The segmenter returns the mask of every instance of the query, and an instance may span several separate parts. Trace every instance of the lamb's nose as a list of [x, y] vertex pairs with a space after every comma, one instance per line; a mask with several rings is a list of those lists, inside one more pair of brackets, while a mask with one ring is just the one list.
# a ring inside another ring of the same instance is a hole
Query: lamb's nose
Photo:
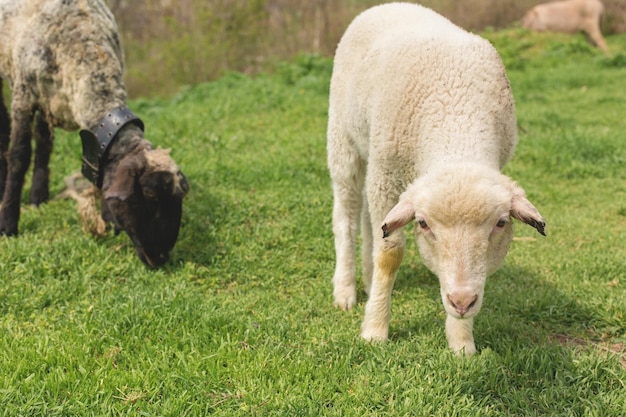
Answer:
[[474, 294], [462, 293], [453, 293], [447, 295], [448, 300], [457, 313], [462, 317], [475, 305], [479, 295]]

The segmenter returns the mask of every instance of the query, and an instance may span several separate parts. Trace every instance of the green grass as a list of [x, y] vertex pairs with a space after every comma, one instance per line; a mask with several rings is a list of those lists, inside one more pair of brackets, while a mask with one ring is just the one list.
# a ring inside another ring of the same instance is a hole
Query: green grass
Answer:
[[[233, 73], [211, 83], [190, 87], [168, 100], [136, 100], [130, 105], [146, 122], [148, 138], [171, 151], [191, 182], [180, 238], [170, 264], [155, 272], [142, 266], [125, 235], [94, 239], [81, 232], [73, 201], [55, 200], [37, 210], [24, 205], [18, 238], [0, 238], [0, 416], [407, 416], [626, 416], [626, 371], [622, 364], [626, 334], [626, 120], [624, 113], [626, 74], [623, 57], [626, 36], [608, 38], [615, 55], [607, 59], [575, 37], [571, 39], [513, 30], [486, 34], [504, 55], [516, 100], [521, 132], [517, 154], [505, 171], [522, 185], [548, 222], [546, 239], [520, 225], [504, 267], [487, 283], [485, 305], [474, 326], [479, 354], [460, 360], [448, 351], [443, 329], [444, 317], [436, 278], [422, 266], [412, 239], [394, 290], [390, 342], [372, 345], [358, 338], [365, 298], [361, 290], [357, 309], [347, 313], [332, 308], [333, 239], [330, 225], [332, 197], [325, 159], [325, 129], [331, 60], [305, 56], [279, 66], [274, 73], [252, 77]], [[77, 134], [58, 131], [52, 165], [52, 195], [63, 189], [63, 177], [79, 169], [80, 147]]]

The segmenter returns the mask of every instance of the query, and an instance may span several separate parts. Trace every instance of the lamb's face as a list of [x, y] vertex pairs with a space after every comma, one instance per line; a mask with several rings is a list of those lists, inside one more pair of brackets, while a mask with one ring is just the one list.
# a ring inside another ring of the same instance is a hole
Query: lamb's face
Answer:
[[[189, 188], [186, 178], [176, 167], [174, 171], [170, 170], [163, 170], [161, 166], [156, 166], [149, 164], [138, 169], [134, 160], [127, 164], [120, 164], [116, 179], [111, 186], [103, 190], [103, 218], [115, 224], [116, 232], [125, 231], [131, 239], [139, 257], [144, 263], [151, 267], [159, 267], [169, 260], [169, 254], [176, 242], [181, 222], [182, 212], [182, 201]], [[131, 170], [123, 165], [132, 165]]]
[[383, 229], [388, 234], [412, 221], [416, 221], [415, 234], [421, 256], [426, 266], [437, 275], [440, 281], [442, 302], [448, 314], [457, 318], [469, 318], [478, 313], [482, 304], [486, 278], [500, 267], [507, 253], [513, 234], [512, 217], [516, 218], [534, 227], [543, 235], [545, 224], [541, 216], [531, 203], [525, 198], [523, 190], [506, 177], [495, 171], [470, 164], [427, 175], [411, 185], [385, 219]]
[[485, 285], [487, 276], [496, 271], [501, 265], [507, 253], [513, 232], [512, 220], [507, 209], [501, 208], [507, 204], [503, 203], [494, 209], [490, 214], [483, 218], [478, 217], [476, 222], [458, 222], [454, 224], [446, 224], [436, 217], [436, 212], [431, 216], [422, 212], [416, 214], [415, 234], [421, 256], [426, 266], [438, 276], [440, 283], [440, 290], [443, 304], [447, 313], [458, 318], [468, 318], [478, 314], [482, 305]]

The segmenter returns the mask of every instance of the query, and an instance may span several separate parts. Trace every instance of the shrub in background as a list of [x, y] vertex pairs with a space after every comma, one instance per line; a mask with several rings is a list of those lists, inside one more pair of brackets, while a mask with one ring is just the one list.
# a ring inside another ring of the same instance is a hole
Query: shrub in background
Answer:
[[[274, 68], [276, 63], [302, 53], [332, 56], [338, 41], [349, 23], [359, 13], [370, 6], [383, 2], [372, 0], [107, 0], [120, 26], [128, 67], [126, 81], [130, 96], [168, 96], [176, 92], [182, 85], [191, 85], [214, 79], [229, 71], [253, 73]], [[467, 30], [481, 31], [487, 28], [503, 28], [519, 21], [526, 11], [542, 0], [424, 0], [420, 3], [433, 9]], [[607, 16], [604, 20], [604, 30], [608, 33], [626, 29], [626, 6], [624, 0], [604, 0], [607, 8]]]

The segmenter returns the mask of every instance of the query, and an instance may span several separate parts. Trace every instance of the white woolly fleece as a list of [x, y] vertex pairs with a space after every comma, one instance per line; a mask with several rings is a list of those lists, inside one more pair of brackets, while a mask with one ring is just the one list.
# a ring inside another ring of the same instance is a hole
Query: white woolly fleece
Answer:
[[499, 267], [507, 251], [512, 234], [511, 216], [519, 218], [543, 231], [543, 220], [532, 204], [526, 200], [524, 191], [500, 172], [512, 156], [517, 142], [515, 109], [511, 90], [499, 55], [489, 42], [458, 27], [431, 10], [415, 4], [389, 3], [366, 10], [349, 25], [337, 48], [330, 90], [327, 152], [334, 193], [333, 222], [337, 263], [333, 280], [335, 305], [348, 310], [356, 303], [355, 265], [357, 234], [361, 221], [363, 275], [368, 298], [361, 335], [367, 340], [385, 340], [388, 335], [391, 293], [397, 270], [403, 257], [405, 244], [402, 226], [417, 218], [416, 232], [421, 254], [426, 264], [440, 278], [443, 304], [449, 316], [446, 326], [449, 345], [455, 351], [470, 354], [475, 351], [472, 333], [472, 317], [480, 310], [486, 276]]

